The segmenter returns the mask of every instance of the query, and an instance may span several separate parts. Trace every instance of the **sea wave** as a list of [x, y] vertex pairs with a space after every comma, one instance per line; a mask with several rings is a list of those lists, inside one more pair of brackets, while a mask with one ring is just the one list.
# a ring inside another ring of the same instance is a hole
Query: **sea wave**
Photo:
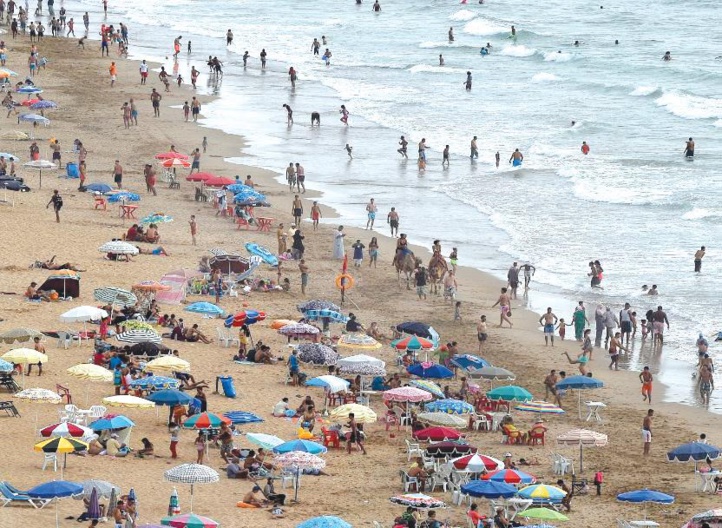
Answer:
[[466, 71], [462, 69], [444, 66], [439, 66], [420, 64], [408, 68], [408, 71], [412, 73], [462, 73]]
[[479, 18], [475, 18], [467, 23], [462, 30], [468, 34], [480, 36], [489, 36], [509, 32], [509, 28], [493, 22]]
[[544, 60], [548, 62], [567, 62], [573, 60], [573, 55], [568, 53], [562, 52], [548, 52], [544, 53]]
[[695, 207], [691, 210], [682, 215], [682, 218], [686, 220], [698, 220], [706, 218], [717, 217], [722, 217], [722, 211], [718, 211]]
[[424, 49], [431, 48], [470, 48], [477, 49], [479, 46], [473, 45], [465, 44], [457, 42], [439, 41], [425, 41], [421, 43], [420, 42], [419, 47]]
[[660, 89], [655, 86], [639, 86], [629, 93], [630, 96], [634, 96], [641, 97], [651, 95], [658, 91]]
[[657, 105], [663, 107], [672, 114], [687, 119], [699, 119], [722, 118], [722, 99], [717, 99], [697, 96], [677, 91], [666, 92], [654, 101]]
[[449, 20], [456, 21], [469, 21], [476, 18], [477, 14], [469, 10], [463, 9], [456, 12], [449, 16]]
[[511, 45], [505, 47], [501, 50], [500, 54], [505, 56], [520, 57], [528, 57], [534, 55], [538, 50], [522, 45]]
[[536, 74], [532, 77], [532, 82], [551, 82], [560, 80], [560, 78], [553, 74], [545, 72], [540, 73]]

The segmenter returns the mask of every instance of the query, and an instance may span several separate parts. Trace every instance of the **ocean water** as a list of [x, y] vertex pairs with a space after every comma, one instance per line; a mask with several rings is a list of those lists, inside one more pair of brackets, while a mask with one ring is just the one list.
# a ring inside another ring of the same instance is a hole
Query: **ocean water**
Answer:
[[[718, 3], [692, 0], [683, 6], [669, 0], [616, 1], [599, 6], [576, 0], [523, 3], [501, 0], [461, 5], [453, 0], [381, 1], [382, 13], [372, 13], [370, 0], [358, 6], [351, 0], [306, 3], [289, 0], [163, 0], [111, 0], [107, 22], [129, 24], [132, 58], [163, 61], [188, 79], [191, 64], [202, 72], [200, 93], [217, 93], [221, 98], [203, 107], [202, 125], [244, 135], [249, 144], [238, 161], [282, 172], [289, 162], [301, 162], [306, 169], [308, 187], [324, 191], [323, 202], [337, 209], [346, 225], [365, 225], [364, 203], [375, 196], [382, 219], [392, 205], [401, 214], [401, 229], [412, 241], [429, 245], [434, 238], [442, 239], [445, 253], [458, 246], [461, 263], [504, 275], [511, 261], [530, 262], [538, 269], [529, 306], [540, 311], [552, 301], [558, 314], [569, 316], [577, 298], [586, 300], [591, 318], [596, 302], [610, 303], [617, 310], [628, 300], [641, 318], [646, 310], [663, 304], [672, 324], [662, 353], [637, 345], [624, 366], [635, 370], [648, 363], [669, 386], [668, 399], [693, 404], [699, 402], [691, 378], [696, 360], [696, 333], [715, 334], [722, 325], [718, 312], [722, 273], [716, 243], [722, 233], [722, 176], [717, 170], [722, 160], [722, 60], [716, 60], [722, 28], [717, 22]], [[80, 20], [83, 11], [89, 11], [94, 34], [102, 21], [101, 1], [64, 0], [68, 15]], [[604, 291], [589, 291], [587, 261], [599, 258], [605, 268]], [[329, 68], [309, 51], [313, 39], [326, 35], [333, 58]], [[218, 55], [226, 73], [218, 85], [205, 75], [207, 55]], [[428, 169], [420, 174], [415, 163], [416, 143], [424, 136], [430, 147]], [[701, 276], [692, 273], [692, 255], [701, 244], [709, 247]], [[183, 35], [183, 51], [176, 66], [169, 60], [174, 36]], [[698, 148], [693, 163], [683, 159], [684, 140], [692, 135]], [[513, 169], [506, 161], [516, 147], [525, 154], [523, 169]], [[658, 284], [662, 295], [652, 300], [640, 294], [641, 284]], [[403, 134], [410, 141], [408, 162], [396, 153], [398, 137]], [[476, 134], [481, 158], [472, 164], [468, 157], [469, 140]], [[451, 167], [442, 170], [439, 153], [447, 143], [452, 151]], [[339, 106], [344, 103], [351, 113], [348, 128], [339, 122]], [[293, 106], [296, 124], [287, 128], [283, 103]], [[290, 65], [298, 71], [297, 89], [292, 91], [286, 74]], [[258, 57], [262, 47], [268, 52], [268, 69], [262, 73]], [[472, 71], [475, 83], [469, 93], [463, 89], [466, 71]], [[310, 128], [310, 112], [321, 113], [322, 127]], [[712, 410], [722, 410], [722, 397], [713, 395]], [[225, 32], [231, 27], [236, 39], [226, 48]], [[489, 41], [491, 55], [482, 58], [478, 50]], [[348, 160], [343, 145], [354, 146], [354, 160]], [[582, 140], [591, 146], [590, 156], [580, 154]], [[252, 57], [244, 70], [241, 57], [247, 49]], [[448, 28], [453, 26], [456, 40], [447, 42]], [[497, 170], [493, 162], [498, 150], [503, 161]], [[191, 56], [184, 51], [189, 38], [194, 45]], [[517, 38], [509, 38], [511, 24], [517, 27]], [[660, 60], [669, 49], [672, 62]]]

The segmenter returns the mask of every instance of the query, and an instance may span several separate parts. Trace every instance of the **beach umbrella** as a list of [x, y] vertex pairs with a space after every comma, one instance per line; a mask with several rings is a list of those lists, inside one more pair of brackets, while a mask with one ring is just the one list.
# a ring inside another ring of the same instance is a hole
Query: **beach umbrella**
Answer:
[[157, 281], [150, 280], [148, 281], [142, 281], [138, 283], [133, 285], [132, 288], [141, 291], [148, 292], [169, 291], [171, 288], [171, 286], [161, 283]]
[[462, 428], [468, 426], [468, 421], [452, 414], [441, 412], [425, 412], [417, 415], [418, 420], [423, 423], [447, 427]]
[[154, 371], [173, 372], [190, 373], [190, 364], [189, 362], [175, 356], [170, 355], [159, 357], [148, 362], [144, 368], [145, 371]]
[[210, 179], [215, 178], [218, 176], [213, 174], [204, 172], [198, 172], [186, 177], [186, 181], [204, 182]]
[[308, 324], [302, 323], [294, 323], [285, 326], [279, 329], [278, 332], [279, 334], [291, 337], [314, 336], [319, 334], [320, 330], [316, 327]]
[[36, 337], [44, 338], [44, 334], [37, 330], [29, 328], [21, 327], [5, 331], [0, 334], [0, 341], [1, 341], [7, 344], [11, 344], [15, 342], [26, 342]]
[[207, 412], [203, 412], [192, 416], [183, 423], [183, 428], [194, 429], [199, 429], [220, 428], [223, 423], [231, 425], [231, 420], [226, 417], [219, 416], [215, 414]]
[[236, 256], [236, 257], [240, 256], [240, 254], [220, 248], [212, 248], [207, 251], [212, 254], [216, 257], [231, 256]]
[[683, 528], [700, 528], [702, 524], [706, 522], [713, 528], [718, 528], [722, 523], [722, 508], [716, 508], [694, 515], [688, 523], [683, 526]]
[[341, 336], [337, 343], [337, 347], [344, 348], [350, 348], [364, 350], [377, 350], [384, 346], [369, 335], [358, 333], [349, 333]]
[[72, 376], [84, 380], [97, 381], [112, 382], [114, 378], [114, 373], [108, 369], [98, 365], [88, 363], [84, 363], [69, 368], [65, 371]]
[[283, 444], [285, 441], [273, 435], [261, 433], [246, 433], [246, 439], [250, 442], [256, 445], [265, 449], [272, 449], [278, 445]]
[[491, 366], [487, 361], [482, 358], [475, 355], [469, 354], [457, 354], [450, 359], [450, 363], [459, 368], [464, 369], [462, 370], [479, 369]]
[[445, 427], [431, 427], [429, 428], [422, 429], [413, 433], [413, 437], [418, 440], [438, 442], [450, 440], [460, 440], [465, 436], [457, 431], [457, 430]]
[[219, 307], [214, 304], [207, 302], [196, 302], [189, 305], [184, 310], [193, 313], [198, 313], [206, 315], [215, 316], [221, 315], [225, 313], [223, 309]]
[[296, 480], [294, 500], [297, 502], [298, 498], [298, 494], [300, 475], [303, 470], [319, 470], [324, 468], [326, 464], [323, 459], [310, 453], [304, 452], [293, 451], [286, 453], [277, 455], [274, 459], [274, 464], [284, 469], [289, 469], [294, 471], [296, 476]]
[[646, 521], [647, 509], [648, 503], [669, 504], [673, 503], [675, 499], [674, 496], [666, 494], [662, 492], [645, 488], [644, 489], [621, 493], [617, 495], [617, 500], [621, 502], [638, 503], [644, 504], [644, 518]]
[[477, 480], [473, 480], [468, 483], [461, 486], [461, 493], [474, 497], [487, 498], [487, 499], [510, 498], [517, 494], [517, 489], [512, 485], [500, 482]]
[[136, 408], [143, 409], [151, 409], [155, 407], [155, 403], [146, 399], [129, 395], [119, 395], [117, 396], [112, 396], [103, 398], [102, 402], [106, 405], [114, 407]]
[[138, 248], [134, 245], [127, 242], [121, 241], [111, 241], [101, 245], [97, 250], [102, 253], [108, 253], [120, 255], [137, 255], [139, 252]]
[[336, 367], [337, 366], [341, 373], [349, 375], [375, 376], [386, 376], [386, 368], [367, 363], [356, 363], [346, 364], [340, 367], [337, 361]]
[[433, 363], [417, 363], [407, 367], [407, 372], [412, 375], [422, 378], [431, 379], [439, 379], [452, 378], [454, 375], [452, 371], [442, 365]]
[[323, 375], [311, 379], [306, 382], [306, 386], [312, 386], [325, 387], [328, 393], [346, 392], [350, 384], [347, 380], [331, 375]]
[[530, 508], [518, 513], [517, 516], [533, 519], [553, 521], [566, 521], [570, 519], [561, 513], [549, 508]]
[[0, 138], [17, 141], [22, 141], [29, 140], [30, 136], [27, 133], [19, 131], [5, 131], [0, 134]]
[[86, 323], [89, 321], [99, 321], [105, 318], [109, 315], [106, 311], [93, 306], [80, 306], [63, 313], [60, 317], [61, 322], [81, 322]]
[[35, 444], [34, 449], [37, 452], [61, 454], [65, 455], [64, 463], [61, 467], [61, 480], [63, 477], [63, 470], [66, 465], [67, 459], [67, 453], [73, 453], [88, 450], [88, 443], [76, 439], [71, 437], [52, 437]]
[[586, 390], [590, 390], [600, 388], [605, 384], [600, 380], [580, 375], [576, 375], [567, 377], [556, 384], [557, 390], [565, 390], [574, 389], [578, 390], [578, 409], [579, 419], [582, 419], [581, 402], [581, 391]]
[[14, 365], [6, 360], [0, 359], [0, 372], [12, 372], [14, 368]]
[[667, 453], [667, 457], [669, 461], [683, 462], [687, 462], [691, 460], [695, 462], [702, 461], [707, 459], [714, 460], [720, 456], [720, 448], [707, 444], [699, 442], [692, 442], [678, 446]]
[[19, 157], [9, 153], [5, 152], [0, 152], [0, 157], [4, 158], [9, 161], [17, 162], [21, 161]]
[[40, 100], [30, 105], [30, 108], [34, 110], [39, 110], [42, 116], [44, 116], [44, 110], [50, 110], [57, 109], [58, 107], [57, 103], [47, 100]]
[[81, 500], [84, 498], [89, 498], [94, 490], [95, 490], [99, 498], [110, 497], [114, 490], [118, 495], [122, 489], [118, 486], [107, 481], [92, 479], [90, 479], [77, 483], [82, 486], [82, 493], [78, 494], [73, 497], [76, 500]]
[[307, 520], [297, 525], [296, 528], [352, 528], [352, 525], [338, 517], [332, 516], [319, 516]]
[[469, 454], [475, 453], [479, 450], [477, 448], [467, 444], [453, 441], [443, 441], [436, 443], [430, 444], [425, 451], [426, 454], [435, 458], [441, 458], [458, 457]]
[[137, 379], [130, 382], [129, 387], [139, 389], [146, 391], [168, 389], [177, 389], [180, 385], [180, 380], [173, 378], [162, 376], [149, 376]]
[[113, 189], [110, 185], [102, 183], [91, 183], [86, 186], [86, 191], [91, 192], [95, 192], [103, 194], [109, 192]]
[[240, 327], [244, 325], [251, 325], [266, 319], [266, 313], [262, 311], [252, 310], [244, 310], [238, 313], [228, 316], [223, 323], [226, 328], [236, 327]]
[[38, 170], [39, 174], [39, 188], [42, 188], [42, 170], [53, 170], [58, 169], [56, 165], [50, 161], [46, 160], [34, 160], [29, 162], [24, 163], [23, 166], [32, 169]]
[[190, 513], [191, 514], [183, 514], [171, 517], [168, 517], [161, 519], [161, 524], [165, 526], [170, 526], [174, 528], [216, 528], [219, 524], [219, 523], [209, 518]]
[[184, 159], [176, 158], [167, 159], [160, 164], [165, 168], [189, 168], [191, 165], [191, 163]]
[[154, 213], [142, 218], [139, 222], [139, 224], [148, 224], [155, 223], [153, 224], [164, 223], [168, 223], [173, 221], [173, 217], [160, 213]]
[[116, 335], [118, 341], [130, 343], [140, 343], [149, 342], [158, 344], [162, 342], [162, 336], [153, 330], [143, 329], [131, 329]]
[[101, 288], [96, 288], [93, 293], [94, 299], [98, 301], [108, 303], [112, 305], [116, 304], [123, 307], [134, 306], [138, 300], [136, 295], [129, 291], [124, 289], [113, 287], [103, 287]]
[[257, 192], [253, 187], [240, 183], [240, 179], [236, 179], [236, 183], [227, 186], [225, 189], [234, 194], [245, 192]]
[[429, 325], [421, 322], [405, 322], [397, 325], [396, 330], [400, 332], [413, 335], [431, 340], [438, 344], [440, 338], [439, 334]]
[[48, 389], [36, 388], [29, 389], [26, 389], [13, 395], [16, 398], [36, 403], [46, 403], [57, 404], [61, 402], [62, 398], [56, 393]]
[[297, 439], [282, 443], [271, 450], [275, 453], [280, 454], [294, 452], [303, 452], [316, 455], [320, 454], [324, 454], [328, 451], [326, 447], [318, 443], [305, 440]]
[[397, 351], [401, 352], [425, 350], [432, 350], [435, 348], [435, 344], [430, 340], [413, 335], [395, 340], [390, 343], [390, 346]]
[[583, 446], [595, 446], [602, 447], [607, 445], [608, 439], [607, 435], [590, 430], [580, 429], [573, 429], [557, 437], [557, 444], [573, 446], [579, 445], [580, 451], [580, 474], [583, 470]]
[[260, 417], [254, 413], [243, 411], [230, 411], [224, 413], [223, 416], [229, 419], [231, 423], [235, 425], [253, 423], [259, 423], [265, 421]]
[[62, 422], [44, 427], [40, 431], [41, 436], [46, 438], [51, 437], [66, 437], [83, 438], [93, 433], [93, 429], [69, 422]]
[[445, 396], [443, 391], [439, 385], [434, 382], [427, 380], [411, 380], [408, 384], [412, 386], [426, 391], [439, 398], [444, 398]]
[[476, 453], [462, 456], [452, 460], [449, 462], [455, 470], [468, 473], [482, 473], [486, 471], [496, 471], [504, 468], [504, 464], [502, 461], [489, 456]]
[[465, 414], [474, 413], [474, 406], [462, 400], [450, 399], [443, 399], [424, 404], [425, 411], [459, 414]]
[[411, 494], [406, 494], [398, 495], [389, 499], [392, 503], [403, 506], [410, 506], [419, 509], [429, 510], [441, 508], [445, 508], [446, 504], [442, 501], [421, 493], [415, 493]]
[[155, 159], [163, 160], [174, 159], [179, 159], [186, 160], [190, 157], [187, 155], [172, 151], [161, 153], [155, 155]]
[[345, 404], [335, 408], [329, 415], [329, 420], [333, 422], [340, 422], [348, 419], [349, 415], [353, 413], [356, 423], [363, 423], [361, 424], [373, 423], [377, 421], [377, 415], [371, 408], [359, 404], [352, 403], [348, 404]]
[[469, 376], [473, 378], [479, 378], [494, 381], [498, 380], [511, 381], [515, 380], [516, 378], [515, 374], [509, 370], [493, 366], [486, 366], [478, 369], [472, 368], [468, 369]]
[[383, 394], [383, 399], [387, 401], [402, 402], [408, 402], [417, 403], [426, 401], [430, 401], [433, 397], [430, 393], [424, 390], [412, 387], [399, 387], [399, 388], [387, 390]]
[[186, 405], [194, 399], [184, 392], [173, 389], [165, 389], [163, 390], [157, 391], [147, 396], [147, 400], [149, 400], [157, 405], [174, 406], [179, 404]]
[[564, 414], [565, 412], [563, 409], [551, 403], [543, 401], [529, 401], [518, 404], [514, 407], [516, 410], [541, 414]]
[[489, 480], [497, 482], [502, 482], [510, 484], [532, 484], [538, 480], [534, 476], [520, 470], [508, 469], [501, 469], [486, 474], [481, 477], [481, 480]]
[[385, 367], [385, 362], [375, 357], [363, 354], [359, 354], [351, 356], [345, 358], [341, 358], [337, 363], [337, 367], [341, 368], [348, 367], [352, 367], [358, 365], [368, 365], [383, 368]]
[[1, 67], [3, 68], [0, 68], [0, 72], [1, 72], [7, 77], [11, 77], [18, 76], [18, 73], [5, 67]]
[[182, 464], [164, 472], [164, 477], [167, 482], [190, 484], [191, 490], [190, 510], [193, 511], [193, 506], [194, 484], [214, 483], [219, 481], [219, 474], [214, 469], [204, 465], [198, 464]]
[[534, 484], [523, 488], [518, 493], [519, 497], [526, 499], [531, 499], [536, 503], [559, 503], [567, 494], [565, 491], [558, 487], [545, 484]]
[[319, 300], [317, 299], [304, 302], [297, 305], [297, 309], [301, 312], [305, 313], [306, 311], [313, 310], [328, 310], [337, 312], [341, 312], [341, 308], [333, 302], [324, 300]]
[[509, 385], [496, 388], [491, 390], [486, 393], [487, 397], [492, 400], [513, 401], [528, 401], [533, 399], [532, 393], [521, 387], [513, 385]]
[[141, 200], [140, 196], [138, 194], [123, 190], [116, 190], [114, 189], [106, 193], [108, 203], [129, 202], [137, 202]]
[[348, 317], [337, 311], [329, 310], [326, 309], [314, 310], [313, 309], [304, 311], [304, 316], [306, 320], [321, 320], [325, 319], [332, 323], [342, 323], [344, 324], [348, 322]]
[[97, 520], [102, 518], [101, 510], [99, 502], [98, 491], [94, 487], [89, 498], [87, 513], [88, 518], [92, 520]]
[[40, 88], [36, 86], [24, 86], [16, 90], [17, 93], [28, 94], [38, 94], [43, 92], [44, 91]]
[[47, 355], [33, 349], [21, 347], [21, 348], [12, 349], [1, 356], [4, 360], [12, 363], [25, 365], [28, 364], [35, 364], [39, 362], [44, 363], [48, 362], [49, 359]]
[[235, 180], [226, 177], [218, 176], [214, 176], [216, 177], [208, 178], [203, 180], [204, 185], [214, 187], [221, 187], [232, 184]]
[[48, 499], [55, 502], [56, 508], [55, 507], [56, 528], [60, 527], [58, 508], [58, 499], [74, 496], [83, 492], [83, 487], [77, 483], [61, 480], [54, 480], [49, 482], [41, 484], [30, 489], [26, 493], [30, 498], [44, 499]]
[[94, 421], [87, 426], [94, 431], [99, 431], [121, 429], [135, 426], [134, 422], [128, 418], [122, 415], [107, 415]]
[[296, 348], [297, 352], [298, 360], [303, 363], [308, 363], [320, 366], [335, 366], [339, 358], [338, 353], [328, 346], [318, 343], [302, 343]]

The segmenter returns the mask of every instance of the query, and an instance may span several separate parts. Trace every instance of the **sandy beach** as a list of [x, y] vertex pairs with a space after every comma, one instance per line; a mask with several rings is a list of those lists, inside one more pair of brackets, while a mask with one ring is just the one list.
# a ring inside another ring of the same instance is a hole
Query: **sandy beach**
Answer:
[[[13, 194], [14, 206], [1, 205], [2, 232], [0, 330], [26, 326], [44, 331], [79, 330], [79, 325], [61, 323], [58, 315], [80, 304], [95, 305], [92, 290], [105, 285], [127, 288], [143, 280], [156, 280], [172, 269], [197, 267], [199, 259], [216, 247], [244, 253], [243, 244], [252, 241], [275, 250], [275, 226], [280, 222], [290, 226], [293, 194], [275, 182], [275, 174], [223, 161], [243, 154], [244, 139], [184, 121], [180, 106], [193, 95], [187, 85], [167, 92], [152, 71], [147, 86], [140, 86], [137, 62], [119, 58], [113, 49], [110, 58], [100, 58], [95, 41], [79, 50], [76, 40], [45, 38], [38, 46], [50, 63], [33, 80], [44, 89], [43, 97], [58, 103], [59, 109], [47, 113], [52, 125], [34, 131], [43, 159], [50, 159], [49, 138], [58, 138], [63, 148], [63, 163], [78, 160], [69, 152], [74, 139], [81, 138], [88, 151], [88, 182], [112, 183], [113, 161], [119, 159], [125, 170], [124, 187], [143, 196], [136, 217], [158, 212], [173, 216], [174, 222], [160, 225], [161, 243], [170, 256], [137, 255], [130, 263], [106, 261], [96, 248], [114, 238], [120, 238], [133, 222], [120, 218], [117, 205], [96, 211], [91, 194], [77, 191], [77, 180], [64, 178], [64, 170], [44, 172], [41, 190], [36, 172], [18, 169], [33, 192]], [[467, 439], [483, 453], [498, 457], [508, 451], [518, 458], [536, 458], [540, 464], [525, 469], [547, 483], [555, 483], [549, 453], [561, 453], [578, 461], [578, 450], [556, 446], [555, 436], [573, 428], [589, 428], [609, 435], [607, 447], [585, 449], [585, 478], [603, 470], [605, 477], [601, 498], [591, 494], [575, 497], [567, 527], [616, 526], [616, 519], [642, 518], [643, 507], [616, 502], [617, 493], [649, 487], [674, 495], [677, 502], [668, 506], [649, 505], [647, 515], [665, 527], [679, 527], [695, 513], [718, 506], [717, 496], [696, 492], [693, 466], [666, 462], [666, 451], [705, 432], [711, 444], [722, 442], [718, 416], [693, 407], [661, 403], [663, 386], [654, 385], [654, 433], [651, 456], [642, 458], [641, 423], [649, 407], [642, 401], [637, 373], [608, 370], [606, 351], [596, 348], [589, 368], [606, 386], [582, 397], [604, 402], [603, 423], [579, 421], [575, 394], [564, 398], [565, 416], [547, 418], [546, 446], [502, 445], [500, 432], [467, 432]], [[377, 321], [382, 329], [409, 319], [427, 322], [437, 329], [443, 342], [458, 341], [460, 352], [477, 353], [475, 324], [480, 314], [488, 315], [490, 334], [482, 357], [517, 374], [516, 383], [543, 399], [543, 380], [550, 368], [577, 373], [560, 353], [579, 354], [579, 344], [572, 339], [545, 348], [537, 315], [518, 308], [522, 300], [512, 302], [514, 329], [497, 329], [498, 311], [491, 308], [502, 284], [488, 274], [461, 267], [458, 276], [463, 322], [454, 322], [451, 303], [432, 295], [424, 302], [397, 280], [391, 262], [396, 241], [381, 235], [378, 268], [350, 268], [356, 284], [344, 309], [353, 311], [366, 326]], [[387, 527], [404, 510], [387, 499], [402, 492], [398, 471], [408, 467], [403, 432], [379, 423], [366, 427], [368, 456], [331, 449], [326, 456], [328, 476], [302, 477], [298, 503], [286, 508], [285, 519], [273, 519], [268, 511], [235, 508], [252, 483], [226, 480], [217, 450], [211, 449], [208, 465], [222, 472], [220, 483], [195, 486], [194, 513], [209, 516], [227, 527], [264, 526], [292, 527], [316, 515], [337, 515], [355, 526], [370, 526], [377, 520]], [[235, 350], [217, 345], [168, 341], [191, 363], [193, 376], [213, 383], [218, 375], [233, 375], [239, 398], [234, 400], [208, 392], [208, 411], [247, 410], [261, 415], [266, 422], [241, 427], [243, 432], [262, 432], [295, 439], [297, 422], [271, 417], [271, 407], [287, 395], [293, 407], [308, 393], [318, 402], [324, 397], [321, 389], [285, 386], [286, 368], [281, 365], [239, 365], [230, 361]], [[206, 203], [194, 201], [195, 184], [182, 178], [179, 190], [158, 182], [158, 197], [145, 193], [142, 167], [171, 145], [185, 154], [200, 146], [206, 135], [209, 149], [201, 158], [201, 170], [229, 177], [250, 175], [273, 206], [262, 215], [275, 218], [270, 233], [241, 230]], [[170, 459], [163, 411], [121, 410], [136, 422], [130, 446], [137, 449], [143, 436], [155, 443], [157, 457], [148, 459], [69, 456], [66, 480], [105, 479], [120, 485], [125, 493], [133, 486], [139, 499], [140, 524], [157, 522], [165, 515], [173, 485], [163, 480], [163, 472], [176, 464]], [[297, 264], [284, 262], [283, 275], [291, 280], [290, 293], [258, 293], [221, 299], [220, 306], [230, 314], [247, 307], [265, 311], [269, 319], [252, 327], [254, 337], [270, 345], [275, 355], [287, 356], [286, 339], [268, 327], [272, 319], [299, 318], [295, 304], [308, 299], [341, 300], [333, 281], [342, 265], [332, 257], [334, 223], [327, 221], [314, 232], [308, 219], [303, 224], [310, 277], [306, 296], [301, 295]], [[60, 475], [40, 470], [43, 455], [33, 452], [37, 429], [58, 421], [58, 407], [14, 401], [23, 418], [0, 417], [1, 477], [22, 490]], [[89, 361], [93, 347], [87, 343], [64, 350], [51, 338], [46, 343], [50, 359], [41, 376], [25, 377], [24, 386], [55, 390], [56, 383], [70, 387], [75, 403], [86, 408], [112, 393], [111, 384], [83, 382], [66, 375], [66, 368]], [[34, 261], [51, 258], [83, 268], [80, 298], [65, 302], [29, 303], [21, 295], [32, 280], [41, 284], [49, 272], [28, 268]], [[37, 511], [15, 505], [0, 509], [0, 527], [53, 526], [54, 508]], [[26, 36], [8, 40], [8, 67], [24, 74], [30, 45]], [[163, 313], [175, 313], [214, 338], [222, 320], [204, 319], [179, 307], [162, 306]], [[138, 125], [125, 130], [120, 107], [132, 97], [139, 108]], [[0, 139], [0, 151], [15, 153], [27, 162], [29, 142]], [[193, 431], [181, 431], [180, 463], [194, 460]], [[464, 505], [439, 511], [439, 519], [450, 519], [453, 526], [466, 526]], [[361, 226], [346, 226], [346, 251], [357, 238], [367, 245], [372, 235]], [[45, 209], [54, 188], [65, 198], [59, 224], [50, 209]], [[69, 500], [59, 503], [61, 518], [81, 513], [81, 502]], [[373, 354], [386, 361], [389, 373], [395, 372], [396, 354], [387, 346]], [[149, 96], [152, 87], [162, 93], [161, 116], [154, 119]], [[198, 245], [193, 247], [187, 222], [195, 214], [199, 225]], [[0, 116], [1, 132], [30, 128]], [[182, 512], [188, 512], [189, 487], [178, 485]], [[515, 412], [515, 421], [521, 429], [530, 427], [534, 417]], [[118, 79], [111, 89], [108, 68], [113, 60], [118, 66]], [[414, 253], [429, 262], [428, 248], [413, 247]], [[381, 398], [375, 395], [370, 405], [382, 416]], [[275, 271], [265, 266], [257, 275], [275, 279]], [[304, 194], [307, 218], [314, 194]], [[449, 493], [432, 493], [451, 505]], [[242, 448], [251, 446], [241, 435], [235, 440]], [[302, 369], [312, 375], [324, 374], [323, 369]], [[62, 520], [63, 527], [80, 525], [73, 520]], [[333, 211], [324, 208], [324, 219], [333, 218]], [[0, 354], [19, 345], [1, 345]], [[188, 299], [214, 301], [211, 297], [192, 296]], [[487, 511], [486, 501], [479, 499], [480, 509]], [[459, 380], [449, 382], [457, 390]]]

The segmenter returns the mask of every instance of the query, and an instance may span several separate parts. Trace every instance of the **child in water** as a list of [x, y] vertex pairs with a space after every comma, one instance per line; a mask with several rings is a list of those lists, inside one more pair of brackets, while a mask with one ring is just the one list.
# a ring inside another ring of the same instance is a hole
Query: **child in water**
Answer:
[[353, 159], [352, 152], [353, 147], [351, 146], [347, 143], [345, 147], [345, 151], [346, 150], [349, 157], [349, 159]]

